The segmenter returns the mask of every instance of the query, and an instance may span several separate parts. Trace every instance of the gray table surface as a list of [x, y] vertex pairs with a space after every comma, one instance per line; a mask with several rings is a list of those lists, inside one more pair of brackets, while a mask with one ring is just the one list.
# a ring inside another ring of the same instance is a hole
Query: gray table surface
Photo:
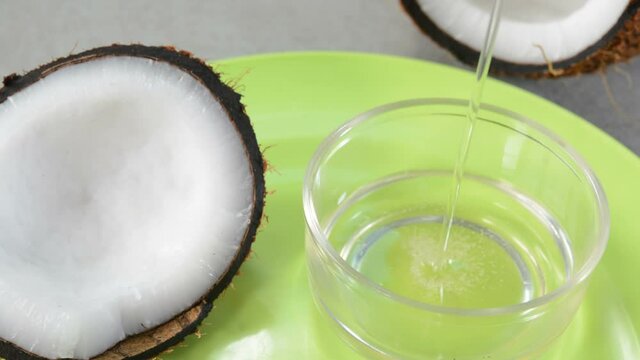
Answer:
[[[243, 1], [221, 0], [176, 1], [158, 0], [115, 0], [93, 1], [69, 0], [48, 1], [26, 0], [17, 1], [0, 0], [0, 75], [25, 71], [59, 56], [104, 44], [139, 42], [147, 44], [172, 44], [180, 48], [187, 49], [204, 58], [217, 59], [257, 53], [296, 50], [341, 50], [383, 53], [419, 58], [464, 67], [446, 52], [422, 35], [403, 12], [397, 0], [247, 0]], [[550, 80], [504, 79], [547, 98], [573, 111], [599, 127], [623, 143], [635, 153], [640, 155], [640, 58], [626, 63], [610, 67], [605, 73]]]

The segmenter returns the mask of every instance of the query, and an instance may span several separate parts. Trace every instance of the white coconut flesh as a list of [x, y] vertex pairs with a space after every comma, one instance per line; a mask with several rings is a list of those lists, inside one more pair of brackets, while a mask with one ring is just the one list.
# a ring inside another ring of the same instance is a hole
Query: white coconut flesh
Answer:
[[87, 358], [100, 354], [129, 335], [138, 333], [167, 321], [196, 302], [221, 278], [238, 252], [253, 208], [254, 184], [246, 151], [240, 136], [225, 110], [207, 88], [186, 72], [168, 64], [140, 58], [120, 56], [95, 60], [61, 69], [16, 94], [0, 105], [0, 337], [37, 355], [49, 358]]
[[[629, 3], [629, 0], [503, 0], [502, 17], [495, 44], [494, 57], [505, 61], [522, 64], [545, 64], [546, 62], [540, 47], [544, 48], [544, 53], [549, 61], [556, 62], [569, 59], [598, 42], [618, 21]], [[422, 10], [439, 28], [459, 42], [479, 51], [482, 45], [494, 0], [417, 0]]]

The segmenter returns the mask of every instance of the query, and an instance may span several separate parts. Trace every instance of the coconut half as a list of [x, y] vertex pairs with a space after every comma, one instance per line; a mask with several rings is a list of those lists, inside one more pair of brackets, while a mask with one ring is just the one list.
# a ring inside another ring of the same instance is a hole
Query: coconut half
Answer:
[[[535, 76], [557, 76], [595, 71], [610, 63], [625, 60], [640, 52], [640, 0], [510, 0], [503, 2], [502, 19], [495, 43], [492, 71], [498, 73], [521, 74]], [[402, 5], [422, 31], [465, 63], [475, 65], [482, 45], [494, 0], [401, 0]]]
[[103, 359], [148, 358], [163, 351], [193, 331], [212, 307], [211, 303], [231, 281], [249, 251], [262, 215], [264, 190], [263, 159], [239, 95], [225, 85], [205, 63], [173, 48], [113, 45], [85, 52], [49, 63], [22, 76], [8, 76], [0, 93], [0, 356], [10, 359], [98, 358]]

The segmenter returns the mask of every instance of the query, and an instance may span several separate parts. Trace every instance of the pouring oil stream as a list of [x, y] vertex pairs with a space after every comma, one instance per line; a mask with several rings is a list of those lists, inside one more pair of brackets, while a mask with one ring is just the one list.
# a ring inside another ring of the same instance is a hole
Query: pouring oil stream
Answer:
[[[483, 47], [480, 53], [467, 111], [468, 124], [460, 145], [458, 156], [453, 171], [452, 185], [450, 191], [447, 203], [447, 207], [442, 228], [443, 250], [446, 254], [451, 238], [451, 234], [456, 210], [456, 206], [459, 198], [466, 160], [468, 156], [469, 148], [473, 135], [479, 110], [485, 82], [487, 77], [491, 62], [494, 45], [501, 17], [502, 0], [495, 0], [491, 12], [489, 24], [487, 28]], [[444, 284], [440, 285], [440, 302], [444, 304]]]

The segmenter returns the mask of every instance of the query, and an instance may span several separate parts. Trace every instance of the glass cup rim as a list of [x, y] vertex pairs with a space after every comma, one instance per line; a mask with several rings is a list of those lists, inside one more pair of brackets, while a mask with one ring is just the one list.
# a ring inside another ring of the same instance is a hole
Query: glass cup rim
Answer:
[[522, 115], [491, 104], [482, 103], [479, 109], [503, 115], [539, 132], [557, 145], [575, 161], [595, 196], [599, 209], [599, 232], [597, 236], [597, 245], [576, 275], [551, 292], [524, 302], [500, 307], [484, 308], [458, 308], [421, 302], [398, 294], [381, 286], [356, 270], [343, 259], [329, 242], [319, 223], [312, 196], [312, 185], [321, 161], [336, 142], [357, 126], [381, 114], [405, 108], [434, 105], [450, 105], [467, 110], [468, 99], [450, 98], [417, 98], [390, 103], [375, 107], [356, 116], [344, 123], [328, 135], [316, 149], [307, 168], [303, 183], [303, 208], [305, 220], [313, 242], [327, 255], [331, 262], [335, 264], [354, 281], [374, 290], [377, 294], [408, 306], [436, 313], [451, 314], [463, 316], [493, 316], [525, 311], [541, 306], [566, 293], [586, 280], [596, 267], [605, 251], [609, 235], [610, 223], [608, 203], [603, 189], [599, 181], [584, 159], [569, 145], [557, 135], [538, 123]]

